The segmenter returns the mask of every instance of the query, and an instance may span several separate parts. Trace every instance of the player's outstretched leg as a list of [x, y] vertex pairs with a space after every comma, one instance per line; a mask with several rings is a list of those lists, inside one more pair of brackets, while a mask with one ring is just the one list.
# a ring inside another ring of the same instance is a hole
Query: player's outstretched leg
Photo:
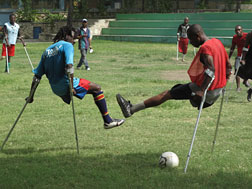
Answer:
[[131, 110], [132, 104], [121, 96], [120, 94], [117, 94], [116, 97], [118, 103], [125, 118], [126, 118], [130, 117], [133, 113]]
[[121, 125], [126, 121], [123, 119], [115, 119], [111, 118], [108, 112], [105, 98], [102, 90], [98, 92], [93, 94], [94, 99], [95, 103], [99, 109], [104, 121], [104, 128], [106, 129], [110, 129], [114, 127], [116, 127]]

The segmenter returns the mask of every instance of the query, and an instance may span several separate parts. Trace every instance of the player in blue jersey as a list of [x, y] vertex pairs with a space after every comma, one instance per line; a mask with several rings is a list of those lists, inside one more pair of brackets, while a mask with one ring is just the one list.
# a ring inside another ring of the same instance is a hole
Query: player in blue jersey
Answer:
[[[64, 102], [70, 104], [71, 99], [69, 89], [69, 83], [68, 72], [72, 80], [73, 95], [79, 99], [83, 99], [86, 94], [92, 94], [95, 102], [101, 113], [104, 121], [104, 128], [109, 129], [123, 124], [125, 120], [123, 119], [115, 119], [111, 118], [108, 112], [105, 98], [100, 86], [85, 79], [79, 78], [75, 78], [74, 75], [73, 59], [74, 55], [74, 47], [73, 49], [75, 32], [74, 28], [70, 28], [64, 25], [58, 32], [54, 39], [54, 44], [48, 47], [42, 55], [40, 62], [37, 68], [33, 71], [35, 75], [33, 79], [32, 88], [36, 82], [38, 83], [44, 74], [47, 76], [53, 92], [58, 96], [61, 97]], [[29, 103], [33, 103], [33, 95], [30, 99]]]

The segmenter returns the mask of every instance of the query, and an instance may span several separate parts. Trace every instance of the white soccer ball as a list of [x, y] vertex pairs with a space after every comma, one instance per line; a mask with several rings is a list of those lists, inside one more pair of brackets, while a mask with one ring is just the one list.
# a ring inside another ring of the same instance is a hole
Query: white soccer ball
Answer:
[[162, 168], [166, 167], [173, 168], [177, 167], [179, 164], [179, 159], [177, 155], [175, 153], [171, 152], [164, 152], [160, 157], [159, 162], [159, 166]]

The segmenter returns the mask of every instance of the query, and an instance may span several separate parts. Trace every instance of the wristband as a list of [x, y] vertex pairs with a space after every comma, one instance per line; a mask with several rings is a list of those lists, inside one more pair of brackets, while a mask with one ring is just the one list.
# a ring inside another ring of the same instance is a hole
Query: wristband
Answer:
[[69, 68], [67, 69], [67, 73], [72, 74], [74, 73], [74, 67]]
[[242, 50], [247, 52], [248, 50], [249, 49], [245, 47], [244, 46]]

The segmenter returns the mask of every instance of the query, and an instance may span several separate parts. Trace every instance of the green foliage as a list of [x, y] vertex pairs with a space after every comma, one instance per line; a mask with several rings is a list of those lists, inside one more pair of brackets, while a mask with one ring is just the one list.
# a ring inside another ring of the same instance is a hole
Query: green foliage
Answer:
[[22, 0], [23, 5], [23, 9], [21, 9], [17, 10], [16, 15], [17, 13], [17, 20], [20, 21], [36, 21], [37, 19], [37, 14], [36, 16], [37, 11], [33, 9], [32, 8], [32, 0]]
[[51, 11], [44, 9], [42, 11], [42, 15], [44, 16], [40, 16], [38, 20], [39, 22], [43, 22], [53, 24], [56, 22], [54, 21], [59, 21], [66, 20], [66, 18], [63, 14], [57, 13], [52, 13]]
[[170, 0], [146, 0], [146, 8], [148, 12], [161, 13], [166, 13], [171, 11], [172, 5], [172, 1]]

